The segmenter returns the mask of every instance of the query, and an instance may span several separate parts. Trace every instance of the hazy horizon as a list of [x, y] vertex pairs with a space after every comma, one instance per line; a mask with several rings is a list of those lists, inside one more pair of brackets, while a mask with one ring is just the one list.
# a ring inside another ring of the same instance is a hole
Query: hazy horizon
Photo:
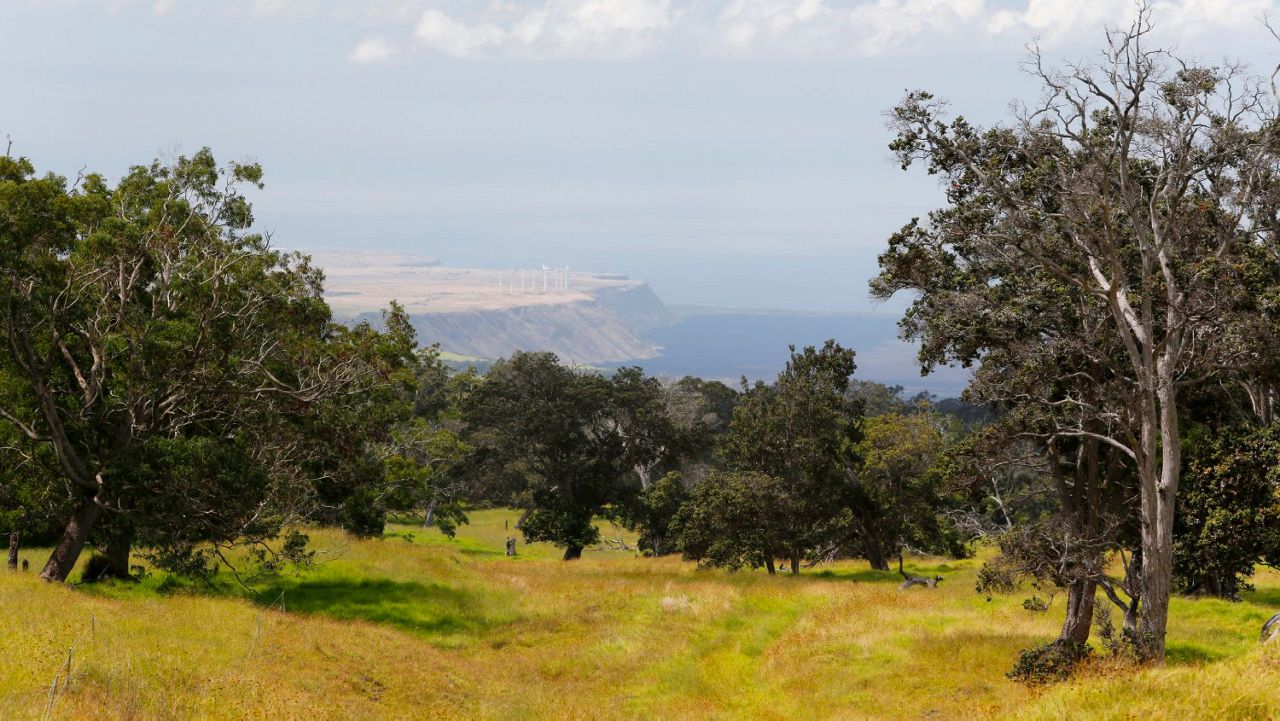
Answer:
[[[908, 88], [931, 88], [977, 122], [998, 121], [1007, 103], [1033, 87], [1018, 68], [1025, 42], [1037, 36], [1054, 57], [1080, 58], [1101, 41], [1102, 26], [1129, 16], [1130, 2], [931, 0], [856, 2], [833, 0], [540, 0], [482, 3], [447, 0], [364, 0], [360, 2], [142, 0], [17, 0], [0, 7], [5, 104], [0, 107], [0, 131], [39, 168], [73, 176], [82, 168], [119, 176], [132, 164], [209, 145], [221, 160], [257, 159], [266, 170], [266, 190], [255, 195], [257, 219], [284, 246], [312, 251], [389, 250], [428, 255], [450, 265], [495, 268], [547, 265], [623, 273], [646, 281], [669, 304], [838, 312], [899, 313], [903, 298], [878, 307], [867, 298], [867, 282], [889, 234], [942, 200], [933, 180], [922, 172], [902, 173], [891, 160], [883, 114]], [[1276, 44], [1257, 20], [1273, 3], [1183, 0], [1157, 4], [1156, 24], [1185, 49], [1229, 47], [1244, 57], [1268, 58]]]

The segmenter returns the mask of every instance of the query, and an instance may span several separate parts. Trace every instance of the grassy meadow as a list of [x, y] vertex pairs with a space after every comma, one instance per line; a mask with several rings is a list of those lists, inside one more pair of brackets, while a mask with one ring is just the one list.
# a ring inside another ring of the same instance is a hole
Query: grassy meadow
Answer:
[[[311, 532], [319, 563], [246, 592], [228, 578], [212, 588], [178, 584], [155, 573], [141, 583], [59, 587], [36, 579], [42, 549], [26, 549], [33, 572], [0, 576], [0, 718], [476, 718], [513, 719], [724, 718], [1280, 718], [1280, 647], [1257, 644], [1259, 625], [1280, 606], [1280, 575], [1266, 570], [1243, 603], [1175, 598], [1167, 665], [1138, 671], [1098, 662], [1076, 681], [1035, 691], [1003, 677], [1021, 649], [1054, 636], [1064, 600], [1059, 596], [1046, 614], [1026, 611], [1021, 596], [987, 598], [974, 592], [975, 561], [915, 560], [915, 571], [945, 576], [938, 590], [898, 590], [899, 577], [850, 562], [807, 571], [798, 577], [702, 570], [673, 558], [645, 559], [625, 551], [591, 550], [578, 562], [563, 563], [551, 546], [521, 544], [518, 558], [505, 558], [502, 545], [514, 512], [481, 510], [454, 540], [411, 525], [391, 525], [381, 540], [360, 541], [326, 529]], [[620, 529], [605, 527], [606, 537], [626, 536]]]

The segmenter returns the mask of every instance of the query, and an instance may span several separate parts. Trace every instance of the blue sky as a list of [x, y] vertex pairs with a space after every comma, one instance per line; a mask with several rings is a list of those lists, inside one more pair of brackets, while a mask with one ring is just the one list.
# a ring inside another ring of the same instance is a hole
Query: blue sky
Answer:
[[[1009, 100], [1035, 93], [1018, 66], [1026, 42], [1036, 36], [1053, 56], [1079, 59], [1100, 41], [1102, 28], [1131, 14], [1130, 2], [1053, 0], [509, 0], [219, 0], [1, 0], [0, 13], [0, 131], [41, 168], [72, 175], [83, 166], [117, 176], [130, 164], [209, 145], [224, 159], [258, 159], [266, 168], [268, 188], [255, 199], [259, 219], [282, 246], [316, 251], [382, 249], [416, 252], [455, 265], [513, 267], [543, 264], [627, 273], [648, 280], [668, 303], [867, 311], [866, 284], [887, 234], [940, 200], [929, 177], [900, 172], [889, 159], [883, 113], [909, 88], [932, 88], [971, 119], [999, 120]], [[1280, 53], [1257, 19], [1272, 9], [1269, 0], [1173, 0], [1156, 4], [1162, 38], [1210, 60], [1234, 53], [1269, 73]]]

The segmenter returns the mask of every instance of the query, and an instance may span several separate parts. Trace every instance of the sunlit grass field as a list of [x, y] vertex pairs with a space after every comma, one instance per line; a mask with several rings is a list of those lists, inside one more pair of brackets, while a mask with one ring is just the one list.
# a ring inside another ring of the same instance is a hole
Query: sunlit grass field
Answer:
[[[1003, 677], [1021, 649], [1054, 636], [1065, 599], [1056, 599], [1047, 614], [1024, 611], [1021, 596], [988, 598], [973, 591], [977, 561], [915, 560], [916, 572], [945, 576], [938, 590], [899, 590], [897, 573], [877, 573], [854, 561], [806, 571], [798, 577], [702, 570], [673, 558], [647, 559], [626, 551], [591, 550], [579, 562], [563, 563], [556, 548], [521, 543], [516, 559], [502, 553], [515, 512], [480, 510], [453, 540], [412, 525], [391, 525], [384, 539], [362, 542], [329, 530], [310, 532], [319, 557], [316, 567], [258, 585], [251, 595], [227, 579], [213, 589], [173, 583], [157, 572], [137, 585], [52, 586], [36, 580], [42, 550], [25, 550], [31, 573], [0, 573], [0, 718], [481, 718], [504, 719], [718, 718], [812, 719], [825, 718], [1280, 718], [1280, 645], [1259, 646], [1258, 628], [1280, 605], [1280, 574], [1262, 571], [1244, 602], [1175, 599], [1168, 665], [1139, 671], [1100, 662], [1075, 682], [1032, 691]], [[623, 531], [605, 525], [605, 536], [629, 538]]]

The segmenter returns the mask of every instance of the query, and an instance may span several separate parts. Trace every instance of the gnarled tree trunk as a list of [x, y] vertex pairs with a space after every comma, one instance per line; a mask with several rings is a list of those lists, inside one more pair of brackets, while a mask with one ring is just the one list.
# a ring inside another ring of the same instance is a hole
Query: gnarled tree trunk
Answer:
[[18, 554], [20, 542], [20, 534], [16, 531], [9, 533], [9, 541], [7, 565], [8, 569], [12, 571], [16, 571], [18, 564]]
[[102, 509], [92, 498], [84, 497], [75, 513], [69, 521], [62, 536], [53, 550], [41, 574], [41, 578], [50, 581], [64, 582], [76, 564], [82, 551], [102, 513]]
[[890, 570], [889, 558], [885, 549], [885, 544], [881, 543], [879, 539], [872, 537], [868, 537], [864, 542], [864, 551], [868, 562], [872, 569], [880, 571], [886, 571]]
[[878, 522], [873, 518], [868, 518], [869, 513], [855, 512], [854, 519], [856, 539], [860, 544], [863, 554], [873, 570], [890, 571], [890, 548], [893, 544], [886, 541], [887, 534], [883, 532]]
[[1078, 580], [1069, 587], [1066, 615], [1059, 639], [1080, 644], [1086, 643], [1089, 637], [1095, 605], [1095, 593], [1097, 585], [1096, 581], [1092, 579]]

